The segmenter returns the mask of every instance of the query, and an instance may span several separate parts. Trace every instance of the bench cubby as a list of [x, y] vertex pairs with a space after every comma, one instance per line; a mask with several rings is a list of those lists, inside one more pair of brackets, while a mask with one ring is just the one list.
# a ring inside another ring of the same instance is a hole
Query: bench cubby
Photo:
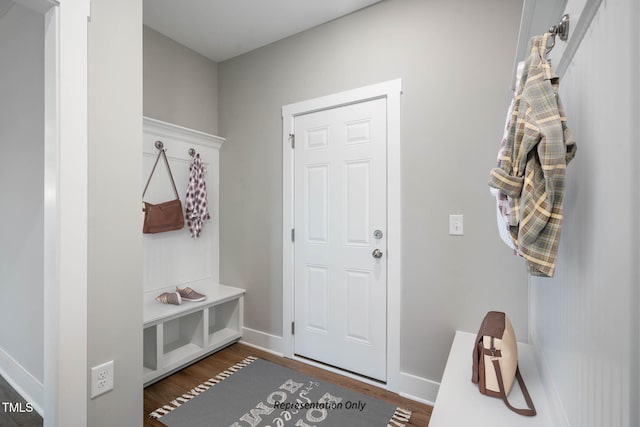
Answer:
[[184, 302], [180, 305], [166, 305], [154, 300], [159, 292], [149, 292], [144, 294], [144, 347], [143, 356], [144, 368], [143, 381], [146, 386], [190, 364], [199, 359], [240, 339], [242, 328], [244, 289], [212, 283], [201, 282], [189, 285], [208, 297], [202, 302]]

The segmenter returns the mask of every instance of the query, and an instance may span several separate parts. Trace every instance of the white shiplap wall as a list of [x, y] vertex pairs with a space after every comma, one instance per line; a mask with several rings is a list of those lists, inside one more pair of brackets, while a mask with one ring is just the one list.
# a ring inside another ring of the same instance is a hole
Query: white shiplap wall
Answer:
[[[144, 234], [143, 239], [143, 292], [161, 292], [178, 285], [184, 285], [200, 280], [209, 280], [217, 284], [219, 280], [219, 210], [218, 206], [219, 184], [219, 151], [224, 139], [219, 137], [165, 122], [145, 117], [143, 121], [144, 128], [143, 141], [143, 185], [146, 183], [158, 155], [154, 142], [159, 141], [163, 143], [178, 193], [184, 209], [186, 205], [185, 199], [190, 171], [189, 167], [193, 159], [188, 153], [191, 148], [200, 154], [202, 163], [206, 169], [207, 199], [211, 219], [204, 223], [200, 237], [196, 239], [191, 237], [186, 222], [184, 229], [155, 234]], [[161, 158], [143, 200], [150, 203], [159, 203], [174, 199], [175, 195], [164, 163]]]
[[638, 61], [639, 53], [637, 0], [604, 0], [599, 6], [561, 80], [561, 95], [570, 128], [578, 144], [577, 156], [568, 167], [565, 203], [565, 217], [556, 277], [552, 279], [532, 278], [530, 282], [530, 340], [535, 345], [548, 387], [554, 395], [559, 424], [575, 426], [638, 426], [638, 294], [639, 226], [638, 122], [640, 118], [638, 104]]

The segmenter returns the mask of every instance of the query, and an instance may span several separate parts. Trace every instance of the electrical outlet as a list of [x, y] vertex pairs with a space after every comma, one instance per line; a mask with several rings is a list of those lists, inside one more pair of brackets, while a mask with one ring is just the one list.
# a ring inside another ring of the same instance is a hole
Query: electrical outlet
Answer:
[[91, 368], [91, 398], [94, 398], [107, 392], [113, 389], [114, 383], [114, 365], [112, 360], [103, 364]]
[[463, 215], [449, 215], [449, 234], [452, 235], [463, 235]]

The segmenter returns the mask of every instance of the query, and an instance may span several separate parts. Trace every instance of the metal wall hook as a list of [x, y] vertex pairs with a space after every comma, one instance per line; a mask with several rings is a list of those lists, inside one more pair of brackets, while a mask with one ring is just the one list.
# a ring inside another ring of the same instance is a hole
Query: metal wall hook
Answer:
[[557, 25], [550, 27], [549, 32], [551, 34], [550, 43], [546, 48], [546, 52], [547, 54], [552, 50], [555, 45], [555, 41], [556, 35], [561, 39], [559, 40], [565, 41], [568, 39], [570, 18], [568, 14], [565, 14]]
[[[164, 145], [163, 142], [158, 140], [159, 141], [155, 141], [154, 145], [158, 150], [162, 150], [164, 149]], [[191, 157], [195, 157], [196, 154], [196, 150], [193, 148], [189, 148], [188, 153]]]
[[549, 32], [554, 35], [558, 35], [561, 41], [565, 41], [568, 39], [570, 24], [570, 18], [568, 14], [565, 14], [557, 25], [550, 27]]

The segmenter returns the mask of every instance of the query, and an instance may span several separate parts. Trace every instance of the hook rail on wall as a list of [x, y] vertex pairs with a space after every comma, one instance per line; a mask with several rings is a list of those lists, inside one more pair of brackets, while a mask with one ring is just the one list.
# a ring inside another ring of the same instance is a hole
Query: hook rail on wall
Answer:
[[[159, 141], [155, 141], [154, 145], [158, 150], [162, 150], [164, 149], [164, 145], [163, 142], [158, 140]], [[193, 148], [189, 148], [188, 151], [189, 156], [194, 157], [195, 157], [196, 154], [196, 150]]]

